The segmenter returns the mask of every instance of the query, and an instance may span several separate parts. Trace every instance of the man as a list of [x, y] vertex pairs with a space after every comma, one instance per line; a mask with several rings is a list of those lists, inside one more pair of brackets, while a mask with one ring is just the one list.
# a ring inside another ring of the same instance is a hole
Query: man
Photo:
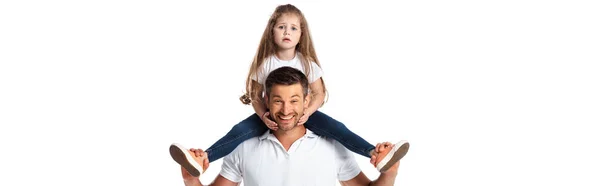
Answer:
[[[308, 88], [308, 81], [304, 74], [298, 70], [290, 67], [281, 67], [271, 72], [265, 82], [267, 102], [267, 106], [272, 114], [272, 120], [278, 124], [279, 129], [275, 131], [268, 131], [264, 135], [247, 140], [237, 147], [234, 151], [224, 158], [221, 172], [211, 185], [226, 186], [234, 186], [243, 181], [244, 185], [277, 186], [302, 185], [335, 185], [337, 179], [343, 185], [393, 185], [397, 174], [399, 162], [393, 165], [388, 171], [381, 173], [378, 179], [371, 181], [361, 171], [356, 162], [352, 153], [336, 141], [322, 137], [316, 135], [302, 125], [297, 125], [299, 119], [309, 103]], [[193, 176], [187, 170], [205, 171], [208, 166], [207, 154], [200, 149], [191, 149], [187, 152], [181, 151], [181, 159], [188, 159], [182, 165], [181, 171], [186, 186], [198, 186], [203, 185], [198, 178]], [[391, 143], [385, 143], [376, 145], [376, 151], [379, 152], [393, 147]], [[203, 170], [191, 168], [189, 166], [205, 168]]]

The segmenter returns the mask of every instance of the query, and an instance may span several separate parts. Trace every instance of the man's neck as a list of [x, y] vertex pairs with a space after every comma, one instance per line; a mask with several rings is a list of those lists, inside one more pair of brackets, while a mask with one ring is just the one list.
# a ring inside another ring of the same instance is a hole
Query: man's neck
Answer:
[[274, 135], [283, 146], [284, 147], [286, 151], [288, 151], [292, 144], [306, 134], [306, 129], [303, 124], [299, 126], [297, 126], [292, 129], [288, 131], [278, 130], [273, 133]]

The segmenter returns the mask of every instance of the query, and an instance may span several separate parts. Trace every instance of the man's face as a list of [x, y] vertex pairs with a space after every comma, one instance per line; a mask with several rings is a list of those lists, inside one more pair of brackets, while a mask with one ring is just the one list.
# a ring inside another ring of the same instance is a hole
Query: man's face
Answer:
[[274, 85], [271, 90], [268, 100], [268, 106], [272, 115], [272, 119], [278, 124], [279, 130], [287, 131], [293, 129], [296, 125], [301, 116], [303, 115], [304, 111], [308, 106], [308, 100], [304, 96], [302, 87], [299, 83], [291, 85]]

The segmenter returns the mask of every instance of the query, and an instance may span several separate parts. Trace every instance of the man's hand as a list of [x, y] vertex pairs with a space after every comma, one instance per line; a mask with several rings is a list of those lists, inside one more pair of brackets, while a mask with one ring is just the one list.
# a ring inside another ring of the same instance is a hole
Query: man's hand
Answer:
[[[188, 150], [188, 153], [190, 153], [194, 159], [194, 160], [200, 164], [202, 164], [203, 169], [202, 172], [205, 172], [209, 166], [208, 154], [201, 149], [196, 149], [192, 148]], [[184, 180], [189, 181], [196, 180], [199, 178], [193, 176], [182, 166], [181, 165], [182, 176]]]
[[[395, 145], [389, 142], [385, 142], [383, 143], [378, 143], [375, 148], [374, 151], [378, 154], [381, 152], [385, 150], [385, 148], [391, 148]], [[389, 172], [389, 173], [396, 174], [398, 170], [400, 161], [398, 161], [384, 173], [381, 174], [385, 174]], [[377, 167], [377, 166], [376, 162], [378, 158], [377, 155], [372, 155], [371, 158], [370, 162], [375, 166], [373, 167]], [[379, 157], [380, 159], [384, 157]]]
[[[394, 185], [398, 172], [399, 164], [400, 160], [391, 167], [383, 173], [381, 173], [377, 179], [372, 181], [361, 172], [355, 177], [351, 179], [346, 181], [342, 181], [341, 184], [347, 186], [362, 186], [366, 185], [379, 186], [390, 186]], [[378, 143], [374, 149], [375, 153], [371, 158], [371, 163], [376, 167], [377, 154], [385, 150], [386, 147], [390, 147], [394, 145], [388, 142]]]
[[270, 119], [269, 118], [270, 112], [264, 112], [266, 113], [262, 116], [261, 117], [262, 121], [265, 123], [268, 128], [275, 131], [278, 130], [278, 126], [277, 123], [276, 123]]
[[[193, 149], [193, 148], [188, 150], [188, 153], [190, 153], [196, 162], [201, 163], [203, 168], [202, 172], [205, 172], [209, 166], [208, 154], [201, 149]], [[199, 177], [195, 177], [190, 174], [182, 165], [181, 167], [182, 177], [186, 186], [197, 186], [202, 185], [200, 182]]]
[[391, 167], [386, 171], [380, 174], [382, 174], [397, 175], [399, 167], [400, 161], [397, 162]]
[[199, 179], [199, 177], [195, 177], [190, 174], [187, 171], [182, 165], [181, 168], [182, 176], [184, 180], [184, 182], [190, 182], [195, 181]]
[[196, 149], [192, 148], [188, 150], [190, 151], [189, 152], [200, 165], [201, 163], [203, 168], [202, 172], [204, 172], [208, 169], [209, 165], [208, 154], [201, 149]]

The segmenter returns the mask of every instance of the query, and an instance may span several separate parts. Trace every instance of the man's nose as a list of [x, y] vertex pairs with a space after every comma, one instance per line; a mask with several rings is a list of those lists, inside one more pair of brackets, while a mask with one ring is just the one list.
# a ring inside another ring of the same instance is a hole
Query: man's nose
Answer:
[[283, 109], [283, 114], [286, 115], [290, 114], [293, 110], [293, 109], [291, 105], [292, 104], [284, 104]]

